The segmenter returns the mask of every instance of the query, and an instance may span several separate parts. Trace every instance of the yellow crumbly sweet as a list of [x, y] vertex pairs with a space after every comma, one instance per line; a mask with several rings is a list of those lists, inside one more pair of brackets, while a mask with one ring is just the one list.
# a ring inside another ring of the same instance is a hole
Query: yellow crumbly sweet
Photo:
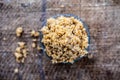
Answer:
[[47, 21], [46, 27], [45, 25], [41, 30], [43, 34], [43, 37], [42, 42], [44, 43], [47, 55], [51, 57], [52, 57], [52, 62], [55, 63], [68, 62], [73, 63], [75, 59], [81, 56], [83, 56], [88, 53], [86, 50], [86, 49], [88, 46], [88, 37], [86, 31], [86, 30], [83, 26], [82, 22], [81, 22], [73, 17], [67, 17], [61, 16], [55, 19], [53, 18], [49, 18]]
[[25, 48], [25, 42], [18, 42], [18, 44], [20, 47], [21, 48]]
[[38, 32], [34, 30], [31, 31], [31, 36], [36, 37], [40, 36], [39, 35], [39, 32]]
[[20, 53], [21, 52], [21, 48], [19, 47], [17, 47], [16, 50], [17, 53]]
[[20, 53], [15, 52], [14, 54], [16, 58], [21, 58], [22, 56], [22, 54]]
[[24, 57], [26, 58], [27, 56], [27, 49], [23, 49], [22, 52]]
[[16, 59], [16, 60], [19, 64], [20, 62], [24, 63], [25, 57], [26, 59], [28, 52], [27, 54], [28, 51], [26, 47], [25, 46], [25, 42], [18, 42], [18, 47], [17, 47], [15, 52], [14, 55]]
[[34, 36], [35, 32], [35, 30], [32, 30], [31, 32], [31, 36]]
[[33, 38], [35, 39], [32, 39], [33, 42], [37, 42], [37, 39]]
[[16, 36], [19, 37], [21, 36], [23, 32], [23, 28], [22, 27], [18, 27], [16, 30]]
[[38, 44], [37, 49], [38, 51], [42, 50], [42, 49]]
[[33, 42], [32, 44], [32, 48], [36, 48], [36, 43]]

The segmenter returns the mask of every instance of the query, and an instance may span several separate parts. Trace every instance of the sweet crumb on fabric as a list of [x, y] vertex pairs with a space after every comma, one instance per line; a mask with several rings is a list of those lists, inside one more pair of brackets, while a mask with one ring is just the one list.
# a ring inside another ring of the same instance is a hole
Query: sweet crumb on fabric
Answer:
[[21, 36], [23, 32], [23, 28], [22, 27], [18, 27], [16, 30], [16, 36], [19, 37]]

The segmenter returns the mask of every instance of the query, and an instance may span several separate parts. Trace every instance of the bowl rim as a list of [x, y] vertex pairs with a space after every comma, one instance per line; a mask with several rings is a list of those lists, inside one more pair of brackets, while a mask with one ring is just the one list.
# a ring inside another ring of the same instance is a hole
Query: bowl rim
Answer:
[[[90, 32], [87, 24], [79, 17], [73, 14], [59, 14], [55, 15], [48, 18], [56, 18], [62, 16], [69, 17], [73, 17], [81, 22], [82, 22], [83, 26], [86, 30], [88, 37], [88, 44], [89, 44], [87, 48], [86, 49], [88, 52], [90, 50]], [[45, 49], [44, 43], [41, 42], [43, 36], [42, 32], [40, 32], [41, 36], [40, 34], [40, 46], [44, 49]], [[89, 52], [88, 54], [81, 56], [75, 59], [73, 63], [79, 60], [89, 54]], [[52, 57], [48, 56], [45, 50], [44, 51], [43, 49], [43, 54], [45, 54], [48, 58], [52, 59]], [[44, 20], [42, 26], [43, 28], [46, 24], [47, 20]], [[63, 63], [69, 63], [72, 64], [70, 62], [60, 62]]]

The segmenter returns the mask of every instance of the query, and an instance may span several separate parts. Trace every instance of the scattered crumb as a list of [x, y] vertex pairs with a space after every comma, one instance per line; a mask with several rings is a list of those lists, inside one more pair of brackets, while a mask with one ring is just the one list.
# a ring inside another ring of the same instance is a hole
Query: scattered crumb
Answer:
[[39, 32], [38, 32], [34, 30], [31, 31], [31, 36], [36, 37], [40, 36], [39, 35]]
[[19, 64], [20, 62], [24, 63], [25, 58], [26, 58], [28, 53], [26, 52], [28, 51], [26, 47], [25, 46], [25, 42], [18, 42], [18, 47], [17, 47], [15, 52], [14, 55], [16, 59], [16, 60]]
[[39, 46], [37, 46], [37, 50], [39, 51], [43, 49]]
[[35, 32], [35, 30], [32, 30], [31, 32], [31, 36], [34, 36]]
[[19, 47], [17, 47], [16, 50], [17, 53], [20, 53], [21, 52], [21, 48]]
[[27, 49], [23, 49], [22, 52], [24, 57], [26, 58], [27, 56]]
[[22, 27], [18, 27], [16, 30], [16, 36], [19, 37], [21, 36], [23, 32], [23, 28]]
[[36, 47], [36, 43], [32, 43], [32, 47], [35, 48]]
[[35, 32], [34, 37], [38, 37], [39, 36], [39, 32]]
[[19, 72], [18, 68], [15, 68], [14, 71], [14, 73], [18, 73]]
[[36, 48], [37, 50], [41, 50], [40, 49], [37, 45], [38, 38], [39, 36], [39, 32], [34, 30], [31, 31], [31, 36], [33, 37], [32, 41], [33, 43], [32, 44], [32, 48]]
[[37, 39], [32, 39], [33, 42], [37, 42]]
[[22, 54], [20, 53], [15, 52], [14, 54], [17, 59], [18, 57], [18, 59], [22, 57]]
[[24, 63], [25, 58], [23, 58], [22, 57], [21, 62]]
[[18, 42], [19, 47], [21, 48], [25, 48], [25, 42]]

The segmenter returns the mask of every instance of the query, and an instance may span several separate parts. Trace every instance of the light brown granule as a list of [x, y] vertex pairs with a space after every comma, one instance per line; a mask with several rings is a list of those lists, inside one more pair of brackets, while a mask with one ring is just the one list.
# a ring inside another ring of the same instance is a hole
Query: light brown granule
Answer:
[[37, 42], [37, 39], [33, 38], [35, 39], [32, 39], [33, 42]]
[[19, 47], [21, 48], [25, 48], [25, 42], [18, 42]]
[[32, 44], [32, 48], [36, 48], [36, 43], [33, 42]]
[[21, 48], [19, 47], [17, 47], [16, 50], [17, 53], [20, 53], [21, 52]]
[[42, 50], [42, 49], [38, 44], [37, 49], [38, 51]]
[[21, 61], [23, 64], [25, 60], [25, 58], [22, 58]]
[[21, 36], [23, 32], [23, 28], [22, 27], [18, 27], [16, 30], [16, 36], [19, 37]]
[[39, 36], [39, 32], [35, 32], [34, 37], [38, 37]]
[[15, 52], [14, 54], [16, 58], [21, 58], [22, 56], [22, 54], [20, 53]]
[[22, 52], [24, 57], [26, 58], [27, 56], [27, 49], [23, 49]]
[[25, 45], [25, 42], [18, 42], [18, 46], [15, 51], [14, 55], [16, 59], [16, 60], [19, 64], [20, 62], [24, 63], [25, 58], [26, 58], [28, 53], [26, 52], [28, 51]]
[[31, 32], [31, 36], [34, 36], [35, 32], [35, 30], [32, 30]]
[[82, 22], [81, 22], [73, 17], [66, 17], [62, 16], [57, 18], [56, 19], [52, 18], [47, 19], [47, 23], [46, 26], [44, 26], [41, 30], [43, 34], [43, 37], [42, 42], [44, 43], [46, 50], [47, 55], [51, 57], [52, 57], [52, 63], [56, 63], [67, 62], [73, 63], [75, 59], [81, 56], [83, 56], [88, 53], [86, 50], [86, 49], [88, 46], [88, 37], [86, 31], [86, 30], [83, 26]]
[[39, 32], [38, 32], [34, 30], [31, 31], [31, 36], [36, 37], [40, 36], [39, 35]]

